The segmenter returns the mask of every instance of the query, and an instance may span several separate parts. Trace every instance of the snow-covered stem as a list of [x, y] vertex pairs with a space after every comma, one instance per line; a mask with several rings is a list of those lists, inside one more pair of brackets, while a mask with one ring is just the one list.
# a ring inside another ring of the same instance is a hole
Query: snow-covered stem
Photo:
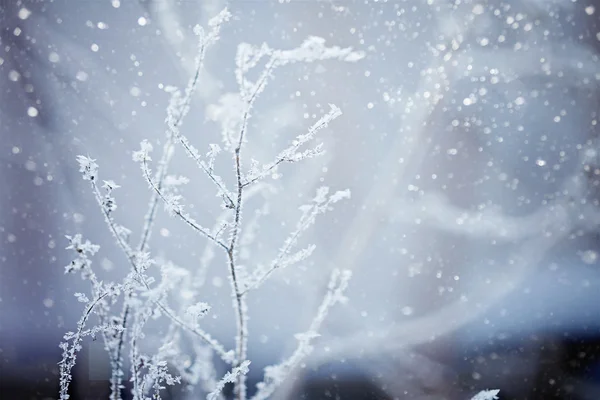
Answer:
[[243, 186], [247, 186], [263, 178], [268, 175], [279, 166], [282, 162], [296, 162], [306, 158], [313, 157], [322, 153], [320, 144], [315, 149], [310, 149], [298, 154], [298, 151], [302, 146], [313, 139], [319, 131], [325, 128], [334, 120], [342, 114], [341, 110], [333, 104], [329, 104], [330, 108], [329, 112], [323, 116], [314, 124], [310, 128], [306, 134], [298, 136], [291, 145], [279, 153], [275, 160], [263, 166], [262, 170], [249, 174], [244, 181]]
[[350, 190], [338, 191], [331, 196], [327, 197], [329, 190], [327, 187], [322, 187], [317, 190], [317, 194], [313, 200], [313, 204], [306, 205], [301, 207], [303, 214], [297, 224], [295, 229], [285, 241], [279, 252], [277, 257], [267, 269], [262, 268], [258, 268], [249, 282], [244, 294], [249, 291], [257, 288], [276, 270], [298, 262], [309, 256], [314, 249], [314, 246], [310, 246], [291, 256], [290, 255], [291, 250], [299, 238], [316, 220], [317, 216], [331, 209], [331, 205], [345, 198], [350, 198]]
[[[117, 288], [113, 285], [105, 286], [98, 279], [91, 266], [92, 261], [88, 257], [94, 255], [99, 250], [99, 246], [91, 244], [89, 240], [83, 241], [82, 236], [78, 234], [74, 236], [66, 236], [69, 241], [69, 245], [66, 249], [72, 249], [78, 257], [65, 268], [65, 273], [81, 271], [82, 277], [90, 281], [92, 288], [92, 293], [103, 293], [106, 287], [113, 290], [113, 295], [117, 293], [111, 288]], [[106, 349], [109, 355], [113, 374], [111, 374], [111, 399], [119, 398], [121, 397], [114, 397], [113, 393], [120, 393], [114, 390], [113, 379], [119, 364], [115, 355], [117, 347], [108, 333], [108, 327], [112, 326], [115, 334], [120, 338], [124, 333], [124, 327], [120, 324], [108, 324], [109, 319], [107, 307], [105, 302], [102, 300], [93, 307], [93, 311], [98, 317], [100, 325], [90, 330], [81, 332], [80, 337], [92, 335], [99, 331], [101, 332]], [[88, 301], [86, 296], [82, 293], [75, 294], [79, 301]], [[75, 335], [69, 335], [65, 339], [71, 339]], [[120, 379], [119, 379], [116, 386], [119, 387]]]
[[[238, 361], [235, 367], [240, 367], [246, 360], [247, 335], [248, 335], [247, 327], [246, 304], [237, 275], [236, 267], [236, 261], [237, 241], [241, 227], [243, 194], [244, 188], [242, 184], [241, 161], [240, 162], [241, 151], [247, 120], [249, 110], [247, 109], [244, 115], [244, 121], [241, 128], [237, 147], [235, 149], [235, 165], [237, 188], [237, 197], [234, 212], [235, 212], [230, 243], [228, 250], [229, 269], [232, 288], [232, 294], [234, 303], [234, 311], [236, 315], [236, 324], [237, 332], [235, 340], [236, 342], [236, 357]], [[237, 374], [234, 390], [234, 394], [238, 400], [244, 400], [246, 397], [246, 374]]]
[[181, 318], [177, 317], [173, 311], [158, 301], [156, 304], [163, 313], [176, 325], [201, 339], [210, 346], [223, 361], [229, 364], [234, 363], [235, 359], [232, 351], [228, 351], [215, 339], [211, 335], [199, 328], [192, 326], [181, 320]]
[[214, 390], [207, 395], [206, 400], [217, 400], [220, 396], [224, 388], [227, 383], [233, 383], [239, 380], [239, 375], [246, 375], [249, 371], [248, 367], [251, 362], [246, 360], [235, 367], [230, 371], [225, 374], [219, 381], [216, 386]]
[[121, 394], [123, 370], [123, 352], [124, 342], [130, 311], [131, 313], [129, 302], [131, 295], [131, 291], [124, 301], [123, 310], [120, 317], [121, 325], [120, 323], [121, 330], [118, 334], [116, 348], [112, 357], [111, 364], [112, 364], [110, 381], [111, 393], [111, 400], [121, 400]]
[[268, 398], [287, 377], [292, 370], [306, 357], [312, 352], [313, 348], [311, 343], [313, 339], [318, 337], [321, 326], [329, 311], [335, 304], [339, 302], [343, 303], [347, 300], [344, 293], [347, 288], [351, 276], [351, 272], [347, 270], [343, 271], [336, 269], [332, 272], [328, 285], [328, 289], [307, 332], [295, 335], [298, 340], [298, 344], [296, 349], [291, 356], [279, 364], [266, 367], [264, 380], [257, 384], [258, 391], [250, 400], [264, 400]]
[[110, 293], [107, 291], [98, 296], [93, 301], [89, 302], [83, 314], [77, 324], [77, 331], [73, 334], [65, 334], [65, 340], [72, 340], [71, 346], [69, 346], [68, 341], [61, 343], [60, 346], [63, 351], [63, 358], [59, 364], [60, 370], [60, 400], [68, 400], [70, 396], [68, 393], [70, 383], [72, 379], [71, 371], [76, 363], [77, 354], [81, 348], [81, 343], [84, 336], [84, 332], [86, 324], [95, 307]]
[[139, 348], [137, 342], [138, 338], [142, 335], [141, 330], [149, 316], [138, 312], [135, 319], [131, 336], [130, 352], [131, 368], [131, 381], [133, 385], [132, 390], [133, 400], [142, 400], [144, 397], [143, 389], [141, 384], [142, 380], [141, 371], [144, 366], [144, 359], [139, 354]]
[[[123, 252], [127, 258], [134, 270], [137, 272], [135, 261], [135, 254], [131, 247], [124, 239], [123, 227], [117, 225], [112, 216], [109, 208], [106, 207], [96, 181], [96, 177], [95, 175], [89, 178], [95, 199], [99, 206], [103, 215], [108, 228], [115, 239], [119, 247]], [[95, 164], [94, 160], [90, 160]], [[96, 164], [96, 171], [98, 167]]]
[[190, 215], [182, 211], [182, 207], [174, 197], [168, 198], [153, 180], [147, 162], [150, 159], [145, 157], [141, 163], [141, 167], [145, 178], [151, 188], [163, 201], [169, 212], [177, 216], [194, 230], [209, 239], [222, 248], [228, 251], [228, 247], [207, 229], [198, 224]]
[[188, 155], [195, 161], [198, 166], [210, 179], [217, 187], [219, 191], [219, 194], [224, 198], [226, 207], [232, 208], [234, 203], [233, 204], [232, 196], [228, 189], [226, 188], [224, 183], [221, 178], [212, 171], [209, 166], [204, 163], [201, 159], [198, 150], [193, 147], [189, 142], [187, 138], [179, 133], [176, 133], [176, 136]]
[[222, 24], [230, 19], [231, 15], [227, 9], [224, 9], [216, 18], [211, 21], [211, 29], [209, 33], [205, 34], [203, 29], [197, 25], [195, 32], [199, 38], [198, 41], [198, 50], [195, 62], [195, 70], [193, 75], [187, 85], [183, 99], [180, 99], [180, 93], [175, 91], [168, 110], [167, 122], [168, 130], [168, 136], [176, 138], [186, 152], [196, 163], [201, 170], [205, 172], [212, 182], [214, 183], [225, 200], [228, 207], [233, 207], [233, 200], [220, 177], [213, 172], [201, 159], [198, 151], [192, 146], [187, 138], [181, 134], [179, 128], [184, 118], [189, 111], [192, 98], [197, 88], [200, 76], [204, 66], [204, 61], [207, 48], [211, 45], [215, 43], [219, 35]]

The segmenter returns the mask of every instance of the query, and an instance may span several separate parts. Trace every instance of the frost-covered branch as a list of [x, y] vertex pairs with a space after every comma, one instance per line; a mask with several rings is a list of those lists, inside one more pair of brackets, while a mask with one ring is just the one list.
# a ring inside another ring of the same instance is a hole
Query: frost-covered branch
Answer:
[[235, 367], [230, 371], [225, 374], [217, 384], [215, 389], [207, 395], [207, 400], [217, 400], [221, 394], [224, 388], [227, 383], [234, 383], [238, 380], [240, 375], [246, 375], [249, 371], [248, 367], [251, 361], [247, 361], [242, 362], [239, 366]]
[[139, 162], [145, 179], [151, 188], [160, 198], [164, 203], [165, 209], [172, 215], [176, 215], [194, 230], [211, 240], [221, 247], [227, 250], [227, 246], [212, 233], [207, 229], [198, 224], [190, 215], [183, 211], [183, 206], [180, 204], [181, 196], [170, 194], [165, 194], [152, 179], [151, 172], [148, 166], [148, 161], [151, 160], [149, 153], [152, 149], [152, 146], [146, 141], [142, 141], [141, 146], [142, 150], [134, 153], [134, 160]]
[[316, 123], [312, 125], [306, 134], [298, 136], [291, 145], [278, 154], [275, 160], [263, 166], [261, 169], [255, 168], [244, 178], [243, 186], [249, 185], [263, 178], [271, 173], [283, 162], [296, 162], [307, 158], [311, 158], [319, 155], [323, 153], [322, 146], [322, 142], [314, 148], [299, 152], [300, 147], [313, 139], [319, 131], [325, 128], [334, 120], [342, 114], [341, 110], [337, 106], [330, 104], [330, 111], [319, 119]]
[[[235, 339], [236, 345], [236, 354], [237, 362], [236, 367], [241, 367], [246, 360], [247, 334], [247, 308], [245, 300], [242, 293], [241, 283], [238, 278], [238, 268], [236, 264], [236, 257], [238, 238], [241, 229], [241, 225], [243, 194], [244, 188], [242, 184], [241, 161], [241, 151], [246, 124], [249, 110], [247, 109], [244, 116], [244, 121], [239, 134], [238, 144], [235, 150], [235, 167], [237, 187], [237, 197], [234, 209], [234, 218], [231, 230], [231, 238], [227, 253], [229, 266], [229, 274], [232, 291], [234, 310], [236, 317], [236, 327], [237, 331]], [[245, 400], [246, 396], [245, 374], [237, 374], [236, 378], [237, 382], [234, 388], [235, 395], [238, 400]]]
[[[87, 322], [95, 307], [106, 297], [110, 294], [108, 290], [98, 296], [93, 301], [89, 301], [83, 314], [77, 324], [77, 331], [74, 333], [67, 333], [64, 338], [66, 342], [62, 342], [59, 347], [63, 350], [61, 363], [59, 361], [60, 373], [60, 400], [68, 400], [70, 396], [68, 393], [69, 386], [72, 379], [71, 371], [76, 363], [77, 354], [81, 349], [81, 343], [83, 338], [86, 334], [85, 327]], [[68, 340], [72, 341], [71, 345], [68, 344]]]
[[194, 74], [190, 79], [185, 90], [183, 98], [181, 92], [174, 88], [167, 88], [172, 94], [170, 103], [167, 109], [167, 115], [168, 137], [175, 137], [185, 150], [189, 157], [193, 159], [201, 170], [205, 172], [210, 179], [217, 187], [219, 191], [217, 195], [225, 200], [227, 207], [233, 208], [233, 201], [231, 193], [227, 190], [224, 183], [220, 177], [214, 173], [210, 165], [202, 161], [198, 151], [180, 131], [179, 128], [182, 123], [183, 119], [189, 111], [191, 102], [193, 95], [197, 88], [201, 71], [203, 70], [205, 54], [208, 47], [216, 42], [219, 36], [221, 26], [231, 18], [231, 14], [225, 9], [209, 21], [210, 30], [207, 34], [202, 27], [198, 25], [193, 29], [198, 38], [198, 50], [195, 62], [195, 70]]
[[200, 338], [209, 345], [222, 360], [229, 364], [233, 363], [235, 359], [232, 351], [228, 351], [216, 340], [209, 334], [201, 329], [190, 325], [184, 322], [181, 318], [177, 317], [173, 311], [161, 303], [157, 303], [161, 311], [174, 323], [181, 328], [191, 333]]
[[120, 394], [121, 390], [124, 386], [122, 385], [123, 367], [123, 351], [125, 335], [125, 332], [127, 328], [131, 309], [129, 304], [132, 292], [130, 291], [124, 301], [123, 310], [118, 320], [121, 329], [117, 334], [116, 343], [114, 351], [108, 353], [112, 356], [111, 363], [111, 376], [110, 380], [111, 392], [111, 400], [120, 400], [121, 398]]
[[[362, 52], [353, 50], [351, 47], [341, 48], [337, 46], [327, 47], [323, 38], [315, 37], [308, 37], [299, 47], [289, 50], [283, 50], [273, 49], [264, 43], [260, 46], [256, 46], [246, 43], [239, 44], [237, 50], [235, 75], [240, 93], [228, 93], [222, 96], [220, 100], [221, 106], [212, 106], [207, 110], [211, 118], [221, 123], [223, 142], [226, 150], [231, 151], [239, 144], [239, 138], [245, 139], [244, 135], [239, 135], [240, 130], [244, 132], [253, 104], [266, 87], [275, 70], [280, 67], [290, 64], [300, 62], [308, 63], [325, 60], [335, 59], [346, 62], [355, 62], [361, 60], [366, 55]], [[255, 81], [250, 81], [247, 77], [248, 72], [257, 67], [263, 59], [267, 59], [264, 67]]]
[[[247, 43], [241, 43], [238, 47], [236, 59], [236, 79], [243, 99], [249, 103], [252, 103], [252, 98], [257, 96], [264, 89], [267, 80], [273, 70], [278, 67], [293, 63], [300, 62], [308, 63], [332, 59], [348, 62], [356, 62], [364, 58], [364, 52], [356, 51], [350, 47], [342, 48], [338, 46], [327, 47], [325, 44], [325, 39], [314, 36], [309, 36], [299, 47], [289, 50], [283, 50], [273, 49], [264, 43], [258, 48]], [[260, 60], [265, 57], [269, 57], [266, 66], [257, 81], [253, 83], [247, 80], [246, 75], [248, 71], [257, 66]]]
[[[277, 67], [296, 62], [310, 62], [335, 58], [347, 61], [357, 61], [363, 57], [363, 53], [355, 52], [350, 48], [342, 49], [338, 47], [325, 48], [323, 39], [312, 37], [304, 42], [301, 46], [293, 50], [286, 51], [270, 49], [266, 44], [258, 48], [245, 44], [239, 45], [236, 60], [236, 77], [239, 86], [242, 103], [242, 114], [237, 138], [233, 139], [224, 128], [224, 141], [227, 148], [233, 148], [237, 187], [237, 198], [234, 205], [234, 218], [231, 229], [231, 240], [228, 248], [229, 270], [237, 329], [236, 342], [236, 353], [238, 362], [243, 362], [246, 356], [247, 328], [246, 304], [244, 296], [247, 290], [242, 288], [238, 275], [236, 262], [237, 242], [241, 227], [242, 209], [245, 186], [251, 181], [243, 177], [241, 170], [241, 156], [251, 110], [256, 100], [265, 88], [273, 72]], [[297, 155], [296, 150], [302, 145], [313, 138], [316, 132], [324, 127], [332, 120], [341, 114], [340, 110], [335, 106], [331, 106], [331, 111], [325, 116], [305, 135], [298, 137], [296, 142], [286, 151], [280, 154], [282, 161], [294, 161], [319, 154], [320, 148], [309, 150]], [[266, 56], [270, 57], [255, 83], [247, 81], [246, 75], [249, 70], [257, 65], [261, 58]], [[235, 395], [238, 400], [245, 400], [245, 375], [239, 375], [235, 388]], [[308, 250], [295, 259], [300, 259], [311, 253]], [[258, 277], [261, 282], [271, 272], [267, 272], [264, 278]], [[286, 254], [281, 254], [280, 263]]]
[[105, 187], [107, 190], [106, 198], [102, 196], [97, 184], [97, 179], [98, 165], [95, 160], [85, 156], [79, 155], [77, 159], [84, 180], [89, 180], [96, 200], [99, 206], [109, 229], [116, 240], [117, 244], [123, 251], [135, 270], [135, 262], [133, 261], [135, 254], [128, 243], [128, 239], [131, 231], [122, 226], [117, 224], [112, 217], [111, 213], [116, 207], [114, 200], [111, 195], [112, 191], [119, 186], [109, 181], [105, 181]]
[[[109, 317], [103, 300], [94, 307], [94, 312], [98, 315], [100, 323], [100, 330], [103, 336], [105, 347], [109, 355], [112, 370], [110, 382], [111, 386], [111, 399], [116, 400], [120, 399], [122, 368], [123, 361], [121, 353], [126, 327], [126, 322], [127, 314], [121, 319], [115, 318], [111, 318], [109, 323]], [[80, 234], [73, 236], [66, 236], [70, 243], [67, 249], [73, 249], [79, 257], [72, 261], [65, 269], [65, 273], [80, 271], [83, 279], [87, 279], [91, 282], [93, 293], [101, 293], [104, 287], [91, 268], [91, 261], [87, 256], [93, 256], [99, 250], [99, 246], [91, 244], [88, 239], [84, 242]], [[80, 293], [74, 293], [80, 302], [89, 302], [86, 295]], [[93, 335], [99, 327], [95, 327], [88, 331]], [[115, 290], [113, 292], [114, 297], [118, 294]], [[81, 337], [88, 335], [84, 332]], [[132, 291], [129, 290], [128, 297]]]
[[[241, 156], [251, 110], [256, 100], [265, 88], [273, 72], [277, 67], [296, 62], [313, 62], [317, 60], [338, 59], [345, 61], [357, 61], [363, 57], [362, 53], [355, 52], [350, 48], [326, 47], [322, 38], [310, 37], [298, 48], [291, 50], [274, 50], [265, 45], [258, 48], [245, 44], [238, 45], [238, 53], [236, 59], [236, 77], [240, 90], [240, 94], [243, 104], [238, 135], [234, 140], [225, 131], [224, 136], [225, 145], [233, 149], [235, 165], [237, 188], [237, 198], [234, 203], [234, 219], [231, 230], [231, 239], [228, 251], [230, 279], [237, 323], [236, 348], [238, 363], [245, 360], [247, 336], [246, 308], [244, 296], [246, 289], [242, 290], [240, 281], [238, 277], [236, 261], [237, 244], [241, 223], [244, 187], [251, 181], [243, 177], [241, 170]], [[340, 110], [335, 106], [331, 106], [331, 111], [318, 121], [316, 125], [305, 135], [299, 136], [294, 144], [286, 151], [280, 154], [282, 161], [295, 161], [316, 155], [320, 152], [320, 148], [299, 153], [295, 153], [300, 146], [313, 138], [316, 132], [324, 127], [332, 120], [341, 114]], [[269, 59], [259, 77], [254, 83], [248, 81], [246, 75], [249, 70], [257, 65], [260, 59], [269, 55]], [[245, 375], [240, 375], [235, 386], [237, 400], [245, 400]]]
[[332, 205], [343, 199], [350, 198], [350, 190], [338, 191], [333, 194], [328, 196], [329, 192], [329, 187], [321, 187], [317, 191], [312, 203], [300, 207], [302, 215], [297, 224], [295, 229], [285, 241], [276, 258], [269, 267], [259, 267], [248, 281], [244, 293], [250, 290], [258, 288], [275, 270], [295, 264], [309, 257], [315, 249], [314, 244], [293, 254], [290, 253], [293, 247], [297, 242], [300, 236], [315, 222], [318, 215], [330, 210]]
[[291, 356], [280, 364], [266, 367], [264, 380], [257, 384], [257, 393], [253, 396], [251, 400], [264, 400], [268, 398], [287, 377], [291, 370], [313, 351], [312, 340], [320, 336], [319, 330], [329, 311], [336, 303], [345, 303], [347, 299], [344, 294], [351, 276], [351, 272], [347, 270], [340, 270], [336, 269], [332, 273], [328, 286], [328, 290], [309, 328], [306, 332], [296, 335], [296, 339], [299, 341], [297, 348]]

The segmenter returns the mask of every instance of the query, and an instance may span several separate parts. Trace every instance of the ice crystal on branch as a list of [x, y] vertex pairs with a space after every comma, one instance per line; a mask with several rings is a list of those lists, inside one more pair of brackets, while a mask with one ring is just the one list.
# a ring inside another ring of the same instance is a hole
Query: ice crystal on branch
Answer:
[[140, 150], [133, 152], [132, 157], [133, 161], [139, 162], [150, 161], [152, 160], [149, 155], [153, 150], [153, 146], [146, 140], [143, 140], [140, 144]]
[[94, 159], [81, 155], [76, 158], [80, 167], [80, 171], [83, 175], [83, 180], [94, 180], [96, 176], [98, 169], [98, 164], [96, 164]]
[[208, 303], [203, 302], [199, 302], [187, 308], [186, 312], [192, 319], [194, 324], [198, 324], [201, 319], [210, 311], [211, 307]]
[[207, 395], [207, 400], [216, 400], [224, 388], [227, 383], [235, 383], [239, 376], [247, 374], [249, 370], [250, 361], [243, 361], [239, 366], [234, 368], [229, 372], [226, 373], [217, 384], [216, 389]]

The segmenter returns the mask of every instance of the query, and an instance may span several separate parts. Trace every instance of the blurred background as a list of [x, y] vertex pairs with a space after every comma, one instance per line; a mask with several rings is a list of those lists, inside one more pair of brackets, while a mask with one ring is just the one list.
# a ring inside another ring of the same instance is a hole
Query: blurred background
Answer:
[[[184, 87], [193, 71], [196, 43], [192, 30], [228, 6], [235, 18], [223, 27], [219, 43], [209, 51], [200, 85], [182, 131], [201, 152], [221, 140], [220, 128], [228, 114], [222, 105], [237, 89], [234, 73], [236, 45], [241, 42], [289, 50], [311, 35], [323, 37], [328, 43], [365, 52], [366, 58], [356, 63], [330, 61], [281, 67], [257, 103], [249, 130], [246, 155], [266, 163], [335, 103], [345, 113], [322, 134], [325, 156], [280, 168], [281, 178], [267, 180], [269, 186], [246, 205], [249, 221], [255, 209], [263, 210], [253, 247], [240, 257], [248, 268], [271, 261], [301, 214], [297, 208], [310, 201], [319, 186], [351, 190], [353, 197], [319, 219], [299, 245], [318, 244], [307, 263], [278, 272], [249, 298], [251, 385], [261, 380], [262, 368], [292, 353], [295, 333], [305, 331], [320, 301], [332, 268], [352, 269], [348, 304], [333, 309], [311, 356], [274, 398], [327, 399], [467, 399], [486, 387], [500, 389], [500, 399], [596, 399], [600, 398], [599, 143], [598, 137], [600, 5], [596, 0], [447, 1], [443, 0], [284, 0], [2, 0], [0, 8], [0, 399], [57, 399], [61, 336], [75, 327], [83, 308], [72, 293], [88, 291], [89, 283], [63, 271], [72, 258], [65, 235], [79, 234], [102, 247], [93, 264], [101, 280], [122, 280], [130, 268], [109, 233], [87, 183], [81, 179], [75, 157], [82, 154], [98, 160], [100, 178], [118, 182], [116, 219], [139, 236], [151, 193], [131, 155], [145, 138], [159, 148], [165, 137], [166, 85]], [[161, 210], [150, 244], [153, 253], [189, 270], [208, 265], [201, 298], [214, 308], [202, 325], [229, 348], [233, 346], [234, 321], [225, 265], [218, 255], [207, 262], [206, 241]], [[170, 171], [191, 178], [183, 191], [191, 215], [209, 227], [221, 211], [212, 186], [178, 147]], [[106, 399], [109, 365], [100, 342], [86, 341], [76, 368], [72, 399]], [[233, 179], [231, 161], [224, 154], [215, 165], [227, 183]], [[158, 320], [146, 339], [148, 348], [160, 343], [163, 328]], [[175, 388], [165, 398], [182, 398]]]

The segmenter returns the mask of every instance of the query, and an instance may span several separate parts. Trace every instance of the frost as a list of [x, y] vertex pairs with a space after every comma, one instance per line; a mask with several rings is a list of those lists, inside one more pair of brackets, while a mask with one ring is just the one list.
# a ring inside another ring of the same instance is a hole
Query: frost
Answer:
[[139, 252], [134, 256], [135, 260], [135, 264], [137, 268], [139, 273], [143, 273], [152, 265], [156, 263], [151, 257], [149, 252]]
[[221, 151], [220, 145], [216, 144], [211, 144], [210, 147], [210, 151], [205, 155], [209, 158], [208, 165], [208, 170], [209, 170], [211, 174], [214, 170], [214, 166], [215, 160], [217, 156]]
[[178, 214], [182, 214], [183, 210], [183, 206], [180, 203], [182, 199], [182, 195], [170, 194], [166, 194], [164, 197], [164, 209], [168, 212], [171, 217]]
[[208, 314], [211, 308], [209, 304], [204, 302], [199, 302], [187, 308], [186, 312], [193, 320], [196, 325], [199, 321], [201, 319], [207, 314]]
[[167, 186], [179, 186], [184, 185], [189, 183], [189, 178], [183, 176], [179, 176], [169, 175], [170, 176], [166, 176], [164, 180], [164, 184]]
[[214, 400], [218, 399], [220, 394], [224, 388], [227, 383], [234, 383], [240, 376], [245, 375], [249, 372], [250, 361], [247, 360], [242, 362], [239, 366], [232, 369], [231, 371], [226, 373], [217, 384], [216, 389], [207, 395], [207, 400]]
[[80, 167], [80, 171], [82, 174], [84, 180], [94, 180], [98, 171], [98, 166], [94, 160], [86, 156], [80, 155], [76, 157]]
[[214, 17], [213, 17], [208, 21], [208, 25], [212, 28], [216, 28], [230, 20], [232, 16], [228, 9], [224, 8], [221, 12]]
[[342, 200], [345, 199], [350, 199], [350, 191], [351, 190], [347, 189], [343, 191], [338, 191], [331, 196], [330, 197], [330, 201], [332, 204]]
[[363, 52], [355, 51], [351, 48], [341, 48], [337, 46], [329, 47], [325, 46], [325, 39], [321, 38], [322, 37], [311, 36], [304, 41], [301, 46], [296, 49], [284, 51], [279, 51], [275, 54], [282, 64], [290, 62], [313, 62], [317, 60], [333, 59], [337, 59], [348, 62], [356, 62], [364, 58], [365, 54]]
[[111, 180], [104, 180], [103, 183], [103, 188], [109, 191], [111, 191], [114, 189], [122, 187], [120, 186], [113, 181]]
[[500, 391], [501, 390], [483, 390], [474, 396], [471, 400], [493, 400], [498, 399], [498, 395]]
[[89, 300], [85, 294], [81, 293], [75, 293], [74, 295], [77, 299], [80, 302], [85, 303], [89, 302]]
[[140, 143], [140, 150], [133, 152], [132, 157], [133, 161], [137, 162], [150, 161], [151, 161], [151, 159], [149, 155], [153, 150], [153, 146], [146, 140], [145, 140]]

